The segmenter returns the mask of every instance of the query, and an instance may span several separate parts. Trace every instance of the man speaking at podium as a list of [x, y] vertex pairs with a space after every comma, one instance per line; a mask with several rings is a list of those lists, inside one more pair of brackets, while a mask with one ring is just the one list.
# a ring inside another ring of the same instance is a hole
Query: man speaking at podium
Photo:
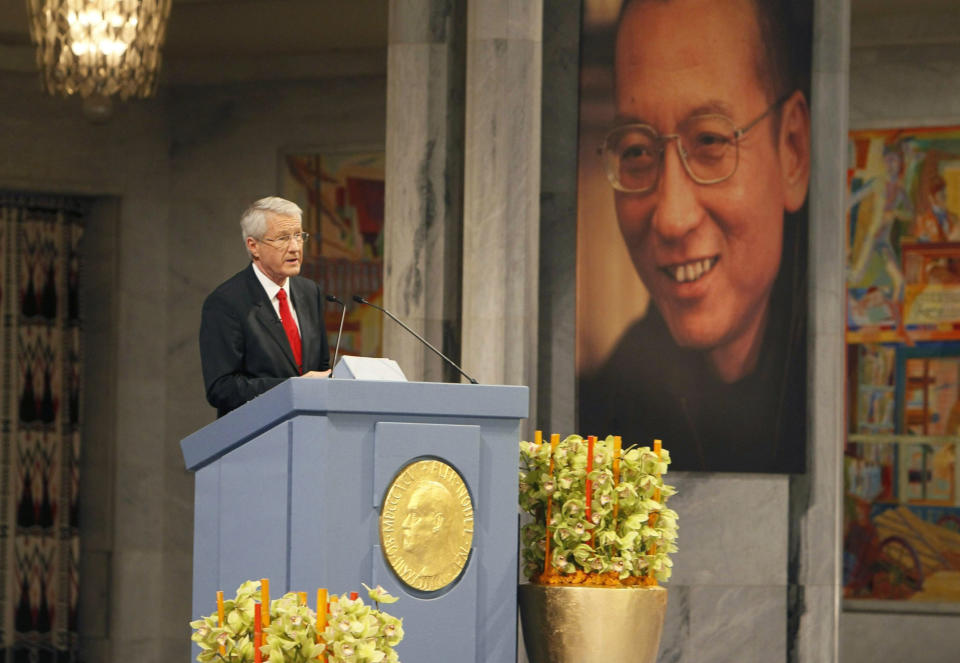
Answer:
[[268, 197], [255, 201], [243, 214], [241, 220], [242, 235], [252, 263], [219, 286], [204, 302], [199, 337], [202, 369], [208, 403], [217, 408], [218, 418], [291, 377], [326, 377], [330, 374], [328, 342], [324, 325], [323, 306], [324, 296], [315, 282], [299, 276], [307, 234], [302, 230], [302, 211], [296, 204], [278, 197]]

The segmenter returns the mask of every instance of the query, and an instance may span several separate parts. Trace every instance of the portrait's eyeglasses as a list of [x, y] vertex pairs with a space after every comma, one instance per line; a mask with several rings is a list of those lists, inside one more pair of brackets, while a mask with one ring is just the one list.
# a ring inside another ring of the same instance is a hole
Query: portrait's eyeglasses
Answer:
[[304, 243], [308, 240], [310, 234], [303, 232], [298, 233], [283, 235], [273, 238], [261, 238], [259, 241], [267, 243], [279, 248], [284, 248], [290, 245], [292, 241], [296, 241], [302, 245]]
[[760, 115], [742, 127], [736, 127], [730, 118], [717, 114], [707, 114], [690, 117], [681, 123], [674, 134], [660, 134], [651, 126], [640, 123], [623, 125], [610, 130], [598, 151], [602, 155], [607, 176], [614, 189], [629, 193], [647, 193], [656, 187], [668, 141], [675, 140], [678, 153], [685, 170], [695, 183], [707, 185], [725, 181], [735, 173], [739, 158], [739, 140], [787, 99], [790, 95], [785, 95], [772, 104]]

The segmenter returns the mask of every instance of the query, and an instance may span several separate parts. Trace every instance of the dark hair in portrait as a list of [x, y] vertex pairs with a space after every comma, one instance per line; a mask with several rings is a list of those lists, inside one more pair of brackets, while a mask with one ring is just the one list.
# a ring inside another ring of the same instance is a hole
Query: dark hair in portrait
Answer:
[[581, 69], [581, 136], [579, 165], [577, 335], [578, 429], [581, 434], [622, 435], [625, 443], [647, 445], [661, 438], [677, 470], [793, 473], [804, 471], [806, 442], [807, 204], [810, 169], [810, 72], [812, 0], [627, 0], [609, 25], [591, 22], [590, 0], [586, 0]]

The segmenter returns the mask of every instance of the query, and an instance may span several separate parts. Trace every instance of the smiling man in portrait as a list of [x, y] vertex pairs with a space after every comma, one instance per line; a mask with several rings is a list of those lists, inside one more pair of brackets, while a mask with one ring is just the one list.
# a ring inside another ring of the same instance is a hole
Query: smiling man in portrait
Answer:
[[794, 41], [805, 39], [791, 25], [789, 5], [773, 0], [627, 0], [617, 26], [614, 65], [616, 119], [600, 150], [613, 194], [620, 233], [636, 271], [651, 297], [647, 314], [627, 329], [604, 364], [580, 381], [580, 428], [586, 433], [616, 433], [645, 445], [656, 436], [671, 450], [675, 470], [796, 472], [803, 469], [805, 430], [805, 208], [810, 170], [810, 118], [803, 73], [810, 61], [796, 63]]

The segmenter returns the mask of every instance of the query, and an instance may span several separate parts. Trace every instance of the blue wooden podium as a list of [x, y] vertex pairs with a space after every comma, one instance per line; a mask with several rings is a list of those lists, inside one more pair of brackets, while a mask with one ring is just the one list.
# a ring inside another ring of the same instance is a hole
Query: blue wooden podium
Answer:
[[[193, 619], [215, 611], [217, 589], [230, 597], [243, 580], [270, 577], [273, 598], [289, 591], [305, 591], [313, 598], [319, 586], [337, 594], [357, 590], [366, 599], [362, 584], [381, 585], [401, 600], [386, 609], [404, 620], [405, 637], [396, 651], [406, 663], [487, 662], [505, 663], [516, 659], [517, 511], [518, 442], [521, 422], [528, 414], [528, 387], [455, 384], [292, 378], [181, 441], [186, 467], [195, 472]], [[467, 487], [475, 510], [472, 550], [462, 573], [454, 583], [432, 593], [411, 588], [395, 574], [381, 553], [379, 519], [384, 494], [395, 477], [413, 461], [438, 458], [457, 470]]]

